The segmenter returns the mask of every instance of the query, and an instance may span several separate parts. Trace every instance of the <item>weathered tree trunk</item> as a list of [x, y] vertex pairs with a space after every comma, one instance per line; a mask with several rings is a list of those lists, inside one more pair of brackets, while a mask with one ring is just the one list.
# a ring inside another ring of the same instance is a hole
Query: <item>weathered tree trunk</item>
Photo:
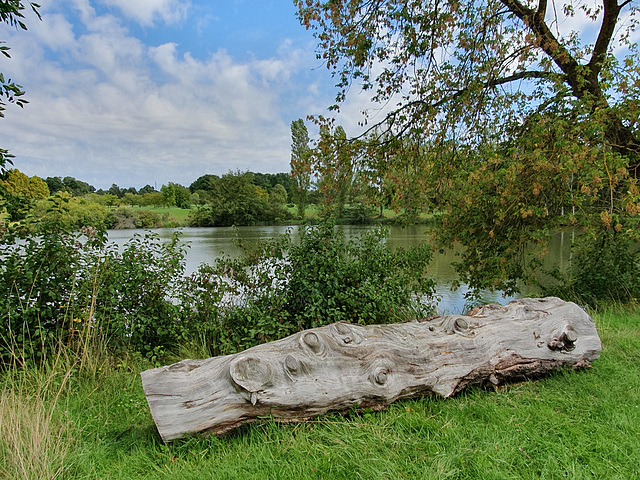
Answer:
[[434, 393], [447, 398], [470, 385], [499, 384], [509, 380], [533, 377], [564, 367], [583, 368], [599, 357], [601, 346], [594, 322], [578, 305], [555, 298], [518, 300], [506, 306], [490, 305], [478, 308], [470, 315], [448, 315], [427, 320], [395, 324], [364, 326], [339, 323], [304, 331], [281, 340], [257, 346], [237, 354], [200, 360], [185, 360], [175, 364], [142, 372], [143, 388], [158, 430], [165, 442], [189, 433], [206, 431], [219, 434], [266, 416], [285, 422], [300, 421], [331, 411], [344, 411], [356, 405], [363, 407], [382, 407], [398, 399]]

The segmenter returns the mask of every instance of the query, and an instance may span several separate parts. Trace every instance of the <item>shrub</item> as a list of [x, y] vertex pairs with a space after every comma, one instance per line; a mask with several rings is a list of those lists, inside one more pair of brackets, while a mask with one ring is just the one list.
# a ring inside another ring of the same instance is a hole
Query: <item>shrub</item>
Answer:
[[342, 232], [335, 231], [331, 223], [302, 230], [299, 244], [294, 244], [289, 235], [254, 246], [245, 246], [245, 253], [242, 258], [221, 260], [219, 264], [228, 275], [230, 288], [237, 296], [237, 303], [222, 315], [220, 327], [228, 349], [217, 353], [227, 353], [286, 336], [300, 330], [342, 321], [364, 324], [385, 323], [404, 320], [412, 316], [426, 315], [432, 308], [421, 300], [433, 296], [435, 283], [427, 275], [427, 266], [431, 256], [431, 249], [425, 245], [408, 250], [392, 251], [385, 242], [387, 234], [383, 229], [369, 232], [357, 238], [346, 240]]
[[95, 282], [93, 291], [95, 319], [97, 325], [113, 347], [124, 347], [141, 353], [152, 359], [167, 350], [175, 349], [185, 334], [180, 318], [180, 307], [175, 300], [181, 296], [184, 269], [185, 247], [179, 244], [179, 234], [175, 233], [169, 244], [163, 244], [157, 234], [148, 232], [143, 235], [137, 234], [125, 244], [121, 255], [113, 247], [103, 250], [101, 256], [96, 258], [95, 272], [86, 271], [92, 275], [85, 283]]
[[178, 234], [165, 246], [155, 234], [137, 235], [125, 245], [121, 255], [114, 245], [107, 245], [105, 232], [87, 228], [78, 233], [68, 232], [58, 223], [43, 223], [34, 235], [5, 235], [0, 243], [0, 286], [2, 293], [0, 300], [3, 321], [0, 325], [0, 365], [15, 362], [39, 362], [60, 342], [68, 343], [76, 340], [82, 332], [99, 334], [109, 349], [125, 348], [153, 357], [176, 346], [185, 335], [180, 319], [180, 308], [174, 300], [180, 296], [184, 271], [184, 247], [178, 244]]
[[38, 236], [26, 235], [17, 242], [18, 237], [6, 234], [0, 243], [0, 256], [2, 263], [0, 270], [0, 310], [3, 320], [0, 329], [0, 363], [6, 363], [17, 358], [33, 360], [42, 360], [47, 350], [62, 331], [69, 327], [69, 302], [72, 297], [80, 268], [80, 256], [76, 237], [60, 229], [58, 223], [47, 223], [41, 225], [36, 232]]
[[106, 349], [133, 351], [155, 360], [187, 343], [204, 345], [211, 355], [231, 353], [305, 329], [340, 321], [368, 324], [403, 320], [413, 315], [424, 315], [430, 308], [420, 299], [433, 294], [434, 282], [425, 275], [431, 252], [428, 246], [394, 252], [385, 244], [386, 232], [379, 230], [348, 240], [330, 224], [304, 229], [297, 245], [289, 234], [261, 243], [242, 245], [245, 253], [239, 258], [223, 258], [210, 265], [203, 265], [187, 279], [184, 275], [186, 246], [180, 244], [178, 232], [168, 244], [163, 244], [157, 234], [136, 235], [119, 251], [115, 245], [106, 244], [106, 232], [87, 227], [78, 233], [68, 232], [61, 223], [50, 222], [39, 225], [37, 235], [4, 235], [0, 244], [0, 287], [4, 294], [0, 298], [0, 307], [4, 315], [0, 328], [0, 364], [40, 362], [61, 343], [79, 346], [88, 338], [98, 338]]
[[558, 282], [551, 286], [543, 287], [543, 292], [548, 295], [554, 295], [594, 307], [603, 303], [635, 303], [640, 296], [640, 252], [636, 244], [625, 235], [612, 229], [602, 231], [597, 237], [585, 236], [578, 240], [574, 248], [573, 262], [566, 273], [557, 271], [549, 272]]

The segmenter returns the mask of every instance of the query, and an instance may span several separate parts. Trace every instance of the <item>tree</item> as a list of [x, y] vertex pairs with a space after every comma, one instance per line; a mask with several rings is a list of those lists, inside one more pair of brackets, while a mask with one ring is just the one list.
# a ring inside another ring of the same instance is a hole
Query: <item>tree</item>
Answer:
[[118, 185], [114, 183], [107, 191], [108, 194], [116, 196], [117, 198], [121, 198], [124, 196], [124, 192]]
[[269, 210], [269, 215], [272, 216], [275, 221], [280, 221], [286, 218], [289, 212], [284, 208], [287, 202], [287, 191], [281, 184], [277, 184], [272, 188], [271, 188], [268, 194]]
[[218, 178], [212, 180], [216, 187], [211, 191], [197, 190], [208, 196], [207, 204], [200, 207], [190, 214], [190, 223], [194, 226], [214, 226], [253, 225], [259, 222], [271, 222], [285, 218], [288, 213], [284, 209], [284, 201], [286, 201], [286, 192], [282, 186], [273, 187], [271, 195], [262, 188], [254, 184], [254, 177], [252, 172], [229, 172]]
[[161, 207], [164, 203], [164, 198], [162, 192], [152, 191], [154, 192], [149, 192], [142, 195], [143, 199], [143, 204], [152, 206], [157, 207]]
[[189, 189], [181, 185], [171, 183], [174, 189], [175, 201], [175, 205], [179, 208], [186, 209], [190, 208], [191, 199], [191, 195]]
[[175, 189], [174, 184], [170, 183], [161, 187], [161, 191], [164, 203], [165, 206], [170, 207], [176, 205], [176, 193]]
[[292, 145], [290, 167], [291, 165], [291, 175], [294, 186], [293, 190], [294, 196], [294, 200], [297, 205], [299, 218], [304, 218], [304, 213], [308, 200], [308, 193], [311, 183], [311, 169], [310, 158], [311, 150], [309, 146], [309, 137], [308, 130], [301, 118], [291, 123], [291, 129]]
[[70, 176], [67, 176], [62, 179], [62, 182], [67, 191], [68, 191], [74, 196], [82, 196], [96, 191], [95, 187], [85, 182], [76, 179]]
[[57, 177], [48, 177], [45, 179], [45, 183], [46, 182], [50, 192], [54, 194], [57, 192], [66, 191], [65, 186], [60, 176]]
[[[630, 0], [597, 0], [596, 4], [550, 3], [546, 0], [435, 1], [409, 2], [398, 0], [296, 0], [302, 25], [316, 30], [321, 57], [337, 78], [336, 111], [356, 84], [370, 93], [376, 105], [387, 104], [387, 110], [354, 145], [360, 148], [359, 162], [363, 171], [379, 169], [383, 158], [396, 163], [395, 169], [402, 172], [406, 149], [418, 147], [426, 156], [431, 188], [441, 204], [439, 239], [445, 246], [459, 240], [465, 248], [458, 268], [464, 279], [477, 288], [517, 289], [517, 279], [528, 279], [539, 258], [526, 253], [534, 243], [542, 254], [551, 230], [566, 223], [585, 226], [595, 238], [603, 239], [602, 230], [615, 231], [620, 241], [638, 236], [637, 215], [640, 211], [640, 198], [637, 180], [640, 157], [640, 63], [636, 44], [630, 44], [637, 8]], [[579, 15], [600, 25], [598, 29], [562, 32], [559, 24]]]
[[155, 192], [155, 188], [152, 186], [148, 184], [146, 185], [138, 191], [139, 196], [140, 195], [143, 195], [147, 193], [150, 193]]
[[[12, 103], [22, 108], [28, 102], [23, 98], [24, 92], [21, 86], [17, 84], [10, 79], [5, 79], [4, 75], [0, 71], [0, 118], [4, 117], [4, 112], [7, 102]], [[18, 29], [27, 30], [25, 23], [23, 22], [25, 5], [19, 0], [5, 0], [0, 3], [0, 21]], [[0, 176], [5, 173], [6, 164], [12, 164], [12, 160], [13, 156], [6, 149], [0, 149]], [[5, 57], [11, 58], [8, 52], [10, 48], [2, 41], [0, 41], [0, 51]], [[38, 11], [39, 5], [32, 2], [27, 4], [40, 19], [40, 15]]]
[[49, 197], [49, 189], [46, 183], [40, 178], [36, 176], [29, 178], [28, 176], [16, 169], [10, 169], [6, 171], [4, 180], [0, 180], [0, 187], [4, 192], [4, 203], [11, 220], [16, 221], [24, 219], [29, 211], [35, 204], [38, 199], [43, 199]]
[[6, 174], [4, 180], [0, 180], [7, 193], [31, 199], [40, 199], [48, 197], [50, 193], [46, 182], [37, 176], [29, 177], [23, 173], [16, 169], [9, 169]]
[[190, 185], [189, 189], [191, 193], [193, 193], [199, 190], [212, 191], [216, 190], [218, 183], [220, 179], [217, 175], [209, 174], [205, 174], [197, 179]]
[[312, 156], [314, 164], [320, 176], [319, 187], [325, 198], [325, 205], [330, 215], [334, 215], [338, 218], [342, 218], [345, 204], [353, 195], [352, 191], [354, 178], [354, 172], [351, 151], [344, 128], [339, 125], [332, 131], [324, 124], [320, 130], [320, 137], [317, 148]]
[[129, 205], [133, 206], [140, 205], [142, 201], [142, 197], [139, 195], [128, 192], [126, 192], [123, 198], [123, 202], [125, 205]]
[[[637, 101], [614, 97], [613, 93], [638, 94], [640, 86], [632, 84], [638, 77], [635, 47], [630, 49], [624, 68], [611, 56], [616, 40], [627, 44], [635, 23], [632, 19], [624, 25], [623, 14], [633, 15], [637, 9], [630, 0], [599, 0], [599, 5], [578, 5], [592, 21], [603, 20], [591, 44], [584, 46], [574, 31], [562, 35], [553, 25], [558, 19], [556, 5], [547, 1], [489, 0], [482, 2], [434, 1], [408, 3], [403, 0], [354, 0], [308, 1], [296, 0], [302, 23], [309, 28], [317, 28], [323, 59], [339, 79], [337, 102], [343, 101], [354, 80], [360, 81], [364, 90], [373, 90], [375, 101], [399, 100], [399, 106], [379, 122], [396, 135], [417, 131], [430, 133], [440, 137], [466, 135], [472, 138], [492, 133], [481, 131], [487, 127], [498, 127], [504, 131], [505, 118], [514, 118], [532, 110], [542, 111], [567, 98], [573, 99], [591, 115], [603, 109], [601, 120], [605, 139], [616, 151], [632, 157], [631, 169], [637, 168], [640, 141], [632, 113], [638, 115]], [[565, 17], [574, 17], [576, 13], [573, 3], [568, 1], [561, 6]], [[527, 82], [531, 84], [529, 92], [520, 86]]]

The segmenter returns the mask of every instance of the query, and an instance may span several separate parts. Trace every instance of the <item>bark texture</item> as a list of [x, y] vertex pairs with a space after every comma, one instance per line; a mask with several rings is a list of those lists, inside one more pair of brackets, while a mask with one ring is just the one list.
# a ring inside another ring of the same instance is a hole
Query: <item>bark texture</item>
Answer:
[[505, 306], [491, 305], [480, 307], [466, 315], [449, 315], [398, 324], [364, 326], [340, 323], [303, 331], [281, 340], [257, 346], [237, 354], [200, 360], [184, 360], [175, 364], [141, 372], [142, 384], [154, 421], [163, 440], [170, 441], [189, 433], [204, 432], [219, 434], [266, 416], [282, 422], [301, 421], [331, 411], [346, 410], [354, 406], [380, 408], [399, 399], [429, 394], [450, 397], [470, 385], [500, 384], [506, 381], [535, 377], [563, 367], [585, 367], [599, 357], [601, 346], [594, 322], [585, 311], [574, 304], [552, 297], [543, 299], [521, 299]]

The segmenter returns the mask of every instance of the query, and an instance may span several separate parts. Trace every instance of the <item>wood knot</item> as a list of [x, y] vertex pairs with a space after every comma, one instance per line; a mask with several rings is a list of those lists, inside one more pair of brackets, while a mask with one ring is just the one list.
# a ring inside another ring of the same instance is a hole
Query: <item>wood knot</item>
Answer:
[[463, 330], [463, 331], [468, 329], [468, 325], [467, 321], [460, 317], [458, 317], [455, 321], [455, 328], [459, 330]]
[[391, 374], [393, 368], [391, 362], [387, 359], [377, 359], [371, 367], [369, 376], [369, 380], [374, 384], [378, 386], [384, 386], [388, 383], [390, 374]]
[[337, 323], [333, 326], [335, 331], [334, 336], [345, 344], [358, 344], [362, 341], [356, 334], [349, 324], [343, 323]]
[[548, 348], [554, 351], [571, 351], [575, 349], [575, 343], [578, 337], [576, 332], [570, 325], [566, 325], [559, 334], [553, 334], [547, 344]]
[[303, 342], [313, 350], [317, 350], [320, 345], [320, 341], [316, 333], [310, 332], [308, 332], [304, 334], [303, 338]]
[[[257, 392], [271, 385], [273, 374], [270, 364], [256, 357], [240, 357], [230, 365], [230, 375], [233, 381], [239, 386], [248, 392], [253, 393]], [[252, 395], [251, 401], [255, 404], [254, 400], [255, 396]]]
[[374, 379], [375, 382], [380, 385], [384, 385], [385, 384], [387, 380], [387, 376], [388, 372], [387, 373], [386, 369], [382, 369], [375, 374]]
[[284, 364], [285, 368], [287, 372], [294, 376], [298, 375], [300, 372], [300, 363], [298, 359], [290, 354], [285, 357]]

